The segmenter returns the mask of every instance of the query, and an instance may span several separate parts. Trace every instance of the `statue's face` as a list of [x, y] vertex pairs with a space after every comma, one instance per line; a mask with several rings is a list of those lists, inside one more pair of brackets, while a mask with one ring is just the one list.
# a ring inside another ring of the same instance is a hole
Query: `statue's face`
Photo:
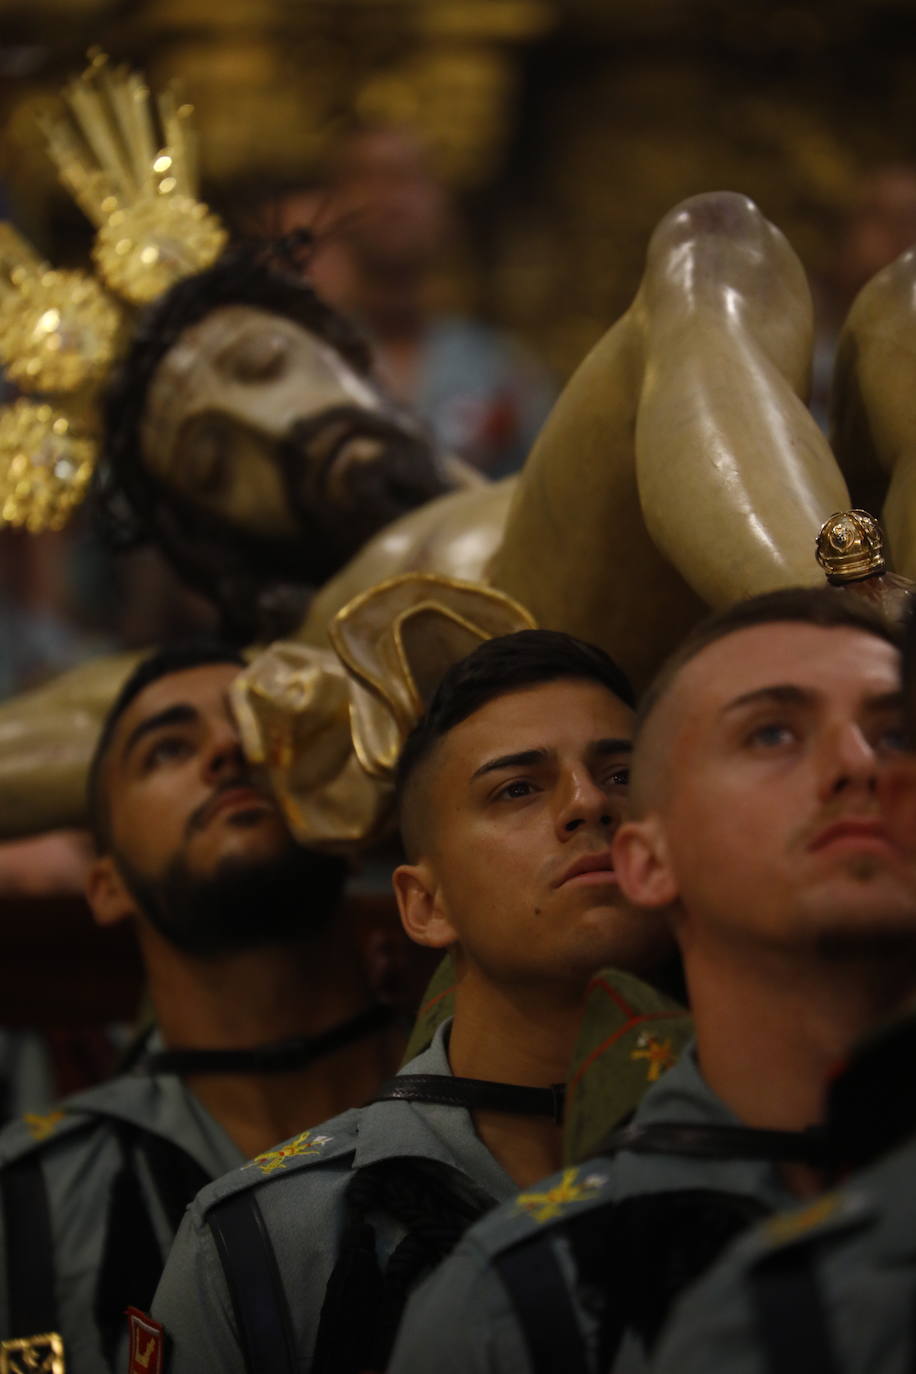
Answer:
[[159, 364], [150, 387], [141, 432], [144, 460], [156, 475], [184, 499], [245, 534], [289, 543], [309, 538], [326, 575], [391, 520], [447, 489], [445, 478], [422, 433], [330, 347], [296, 322], [252, 306], [232, 305], [217, 308], [183, 333]]

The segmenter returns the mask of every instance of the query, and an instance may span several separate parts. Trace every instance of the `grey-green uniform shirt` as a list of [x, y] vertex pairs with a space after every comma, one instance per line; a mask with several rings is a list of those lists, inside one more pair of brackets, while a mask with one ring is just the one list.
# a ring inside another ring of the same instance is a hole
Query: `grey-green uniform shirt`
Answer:
[[849, 1180], [844, 1186], [804, 1206], [773, 1217], [741, 1238], [699, 1285], [688, 1291], [675, 1311], [652, 1368], [660, 1374], [774, 1374], [774, 1360], [779, 1360], [779, 1374], [795, 1374], [804, 1365], [805, 1374], [909, 1374], [916, 1364], [916, 1145], [912, 1142]]
[[[383, 1101], [350, 1110], [264, 1154], [204, 1190], [192, 1205], [181, 1227], [154, 1300], [152, 1314], [166, 1329], [169, 1374], [243, 1374], [246, 1366], [228, 1285], [208, 1218], [211, 1208], [233, 1194], [255, 1189], [255, 1199], [275, 1255], [291, 1319], [298, 1369], [310, 1369], [326, 1287], [338, 1254], [344, 1223], [344, 1193], [355, 1171], [384, 1159], [435, 1161], [454, 1169], [498, 1203], [516, 1194], [516, 1186], [477, 1136], [466, 1108], [405, 1101]], [[439, 1027], [430, 1046], [401, 1069], [401, 1074], [448, 1074], [447, 1022]], [[382, 1213], [375, 1224], [378, 1259], [384, 1264], [406, 1231]], [[365, 1315], [353, 1312], [354, 1323]]]
[[[607, 1374], [608, 1367], [627, 1372], [646, 1368], [644, 1346], [626, 1319], [621, 1341], [602, 1345], [610, 1302], [619, 1302], [625, 1319], [640, 1307], [652, 1312], [665, 1307], [682, 1262], [695, 1263], [696, 1252], [671, 1254], [666, 1227], [685, 1217], [689, 1241], [695, 1232], [699, 1250], [715, 1247], [720, 1220], [714, 1206], [705, 1207], [710, 1194], [730, 1194], [742, 1223], [787, 1205], [790, 1197], [773, 1166], [765, 1161], [731, 1159], [715, 1160], [623, 1151], [568, 1169], [523, 1192], [472, 1226], [452, 1255], [410, 1299], [389, 1368], [389, 1374], [525, 1374], [538, 1368], [503, 1275], [527, 1254], [534, 1312], [554, 1336], [568, 1320], [578, 1364], [570, 1347], [562, 1365]], [[641, 1125], [665, 1122], [737, 1125], [736, 1119], [704, 1082], [690, 1048], [646, 1094], [633, 1119]], [[591, 1238], [596, 1271], [585, 1273], [578, 1242]], [[542, 1337], [528, 1324], [536, 1346]]]
[[[237, 1166], [244, 1156], [176, 1075], [148, 1075], [138, 1071], [69, 1097], [48, 1114], [27, 1114], [0, 1132], [0, 1174], [10, 1178], [17, 1166], [38, 1161], [46, 1195], [52, 1247], [53, 1287], [58, 1331], [64, 1342], [67, 1374], [106, 1374], [111, 1368], [126, 1369], [126, 1332], [120, 1339], [113, 1365], [107, 1361], [94, 1315], [116, 1181], [124, 1172], [126, 1147], [163, 1264], [174, 1235], [174, 1226], [149, 1175], [147, 1157], [135, 1152], [132, 1127], [179, 1148], [210, 1178]], [[10, 1239], [5, 1232], [0, 1250], [0, 1340], [29, 1338], [40, 1333], [10, 1329], [9, 1282], [19, 1257], [9, 1253]], [[113, 1221], [129, 1226], [118, 1194]], [[131, 1300], [142, 1306], [150, 1297], [139, 1294]]]

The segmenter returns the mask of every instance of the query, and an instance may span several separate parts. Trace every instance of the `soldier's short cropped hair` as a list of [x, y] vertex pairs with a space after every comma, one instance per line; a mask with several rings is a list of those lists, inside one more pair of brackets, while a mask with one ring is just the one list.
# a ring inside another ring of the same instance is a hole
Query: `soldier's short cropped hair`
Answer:
[[245, 660], [235, 647], [215, 641], [194, 641], [161, 648], [141, 660], [123, 684], [104, 721], [90, 763], [87, 787], [87, 809], [90, 828], [98, 852], [104, 853], [110, 845], [109, 815], [103, 780], [103, 767], [117, 724], [136, 697], [150, 685], [162, 677], [210, 664], [233, 664], [243, 668]]
[[562, 632], [538, 629], [518, 632], [489, 639], [447, 671], [430, 700], [425, 711], [402, 747], [396, 773], [397, 808], [405, 847], [410, 851], [413, 828], [408, 817], [410, 784], [418, 769], [446, 734], [491, 701], [512, 692], [562, 679], [574, 679], [597, 682], [631, 709], [635, 707], [635, 694], [624, 672], [603, 649]]
[[759, 595], [712, 614], [697, 624], [665, 662], [641, 698], [637, 713], [636, 736], [640, 732], [685, 666], [710, 645], [741, 630], [761, 625], [780, 623], [801, 623], [824, 628], [852, 628], [875, 636], [900, 649], [902, 640], [902, 631], [877, 609], [853, 590], [824, 586], [812, 588], [789, 588]]

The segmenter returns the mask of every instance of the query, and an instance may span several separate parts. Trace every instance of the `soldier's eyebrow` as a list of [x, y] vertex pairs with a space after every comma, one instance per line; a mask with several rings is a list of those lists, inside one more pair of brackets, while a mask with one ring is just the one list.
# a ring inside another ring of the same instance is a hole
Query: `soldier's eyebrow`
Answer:
[[902, 690], [874, 695], [866, 703], [866, 708], [873, 712], [888, 711], [902, 711], [906, 706], [905, 696]]
[[[470, 779], [471, 783], [480, 777], [496, 771], [519, 767], [533, 767], [544, 763], [556, 752], [543, 747], [499, 756], [487, 761], [475, 770]], [[632, 752], [632, 740], [624, 738], [608, 737], [592, 741], [588, 746], [587, 752], [594, 757], [599, 757]]]
[[122, 760], [126, 761], [131, 752], [142, 739], [152, 733], [170, 726], [194, 723], [199, 717], [199, 712], [188, 703], [178, 703], [156, 713], [140, 722], [129, 735], [121, 752]]
[[[725, 705], [720, 714], [724, 716], [749, 705], [769, 702], [775, 705], [810, 705], [818, 697], [816, 692], [791, 684], [774, 684], [743, 694]], [[868, 698], [863, 704], [866, 710], [873, 712], [902, 709], [904, 701], [902, 692], [895, 690], [887, 692], [876, 693]]]
[[544, 748], [521, 751], [496, 757], [487, 761], [475, 770], [471, 777], [470, 781], [474, 781], [480, 777], [493, 772], [516, 767], [530, 767], [545, 762], [549, 756], [549, 751]]
[[816, 695], [812, 692], [792, 684], [777, 684], [766, 686], [743, 694], [729, 702], [722, 709], [720, 714], [724, 716], [747, 706], [770, 701], [773, 705], [801, 705], [810, 704]]
[[589, 751], [593, 756], [600, 757], [621, 754], [631, 754], [633, 750], [633, 743], [631, 739], [627, 738], [608, 737], [597, 740], [589, 746]]

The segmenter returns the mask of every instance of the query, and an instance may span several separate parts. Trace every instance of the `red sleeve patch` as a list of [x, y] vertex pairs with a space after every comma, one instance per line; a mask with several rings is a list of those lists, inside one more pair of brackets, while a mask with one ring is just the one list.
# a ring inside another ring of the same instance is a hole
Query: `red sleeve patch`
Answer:
[[128, 1319], [130, 1339], [128, 1374], [162, 1374], [165, 1335], [163, 1326], [148, 1315], [130, 1306], [126, 1311]]

